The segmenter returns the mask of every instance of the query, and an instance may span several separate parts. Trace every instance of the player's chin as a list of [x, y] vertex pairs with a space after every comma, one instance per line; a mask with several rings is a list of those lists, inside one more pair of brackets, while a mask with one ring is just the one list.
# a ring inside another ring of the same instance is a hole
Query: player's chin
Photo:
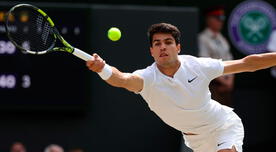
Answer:
[[167, 59], [162, 59], [164, 58], [160, 59], [157, 61], [159, 65], [164, 65], [168, 64], [169, 60]]

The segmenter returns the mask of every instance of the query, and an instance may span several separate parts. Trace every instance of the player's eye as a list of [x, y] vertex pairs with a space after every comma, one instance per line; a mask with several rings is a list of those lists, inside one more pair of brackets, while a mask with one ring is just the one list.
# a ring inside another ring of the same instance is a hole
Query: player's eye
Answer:
[[168, 45], [173, 44], [173, 41], [166, 41], [165, 44]]
[[154, 42], [154, 46], [160, 46], [162, 44], [160, 42], [156, 42], [155, 44]]

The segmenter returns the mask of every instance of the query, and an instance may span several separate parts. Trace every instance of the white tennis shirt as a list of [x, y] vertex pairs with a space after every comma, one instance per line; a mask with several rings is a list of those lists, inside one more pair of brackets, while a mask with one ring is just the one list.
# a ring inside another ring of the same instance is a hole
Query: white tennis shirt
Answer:
[[145, 69], [135, 71], [134, 73], [142, 77], [144, 81], [143, 89], [139, 93], [148, 104], [151, 110], [157, 114], [164, 122], [180, 131], [200, 134], [204, 132], [212, 130], [221, 125], [227, 120], [227, 113], [232, 112], [232, 108], [226, 107], [211, 99], [211, 95], [208, 87], [211, 80], [222, 75], [224, 68], [223, 62], [220, 60], [208, 58], [198, 58], [187, 55], [179, 55], [178, 57], [181, 63], [181, 66], [175, 74], [173, 78], [167, 76], [160, 72], [155, 63]]

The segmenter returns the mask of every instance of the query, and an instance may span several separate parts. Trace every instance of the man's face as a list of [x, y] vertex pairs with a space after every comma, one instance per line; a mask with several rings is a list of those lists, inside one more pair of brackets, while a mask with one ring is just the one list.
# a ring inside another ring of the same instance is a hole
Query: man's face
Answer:
[[24, 145], [20, 143], [16, 143], [12, 146], [11, 151], [14, 152], [26, 152]]
[[152, 46], [150, 49], [151, 54], [157, 64], [161, 66], [169, 66], [177, 62], [178, 58], [179, 57], [177, 57], [180, 51], [180, 44], [176, 44], [175, 40], [171, 34], [161, 33], [157, 33], [153, 35], [152, 42]]
[[219, 17], [210, 16], [209, 18], [208, 16], [207, 22], [208, 26], [215, 31], [219, 32], [220, 31], [222, 30], [224, 22], [223, 20], [219, 19]]
[[63, 152], [62, 148], [61, 150], [60, 147], [54, 146], [52, 147], [51, 147], [49, 151], [52, 152]]

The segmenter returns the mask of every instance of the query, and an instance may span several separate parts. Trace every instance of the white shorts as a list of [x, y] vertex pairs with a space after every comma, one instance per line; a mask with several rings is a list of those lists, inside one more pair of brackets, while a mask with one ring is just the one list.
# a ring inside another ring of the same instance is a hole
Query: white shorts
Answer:
[[244, 130], [243, 125], [240, 118], [233, 112], [232, 111], [232, 116], [225, 124], [211, 132], [207, 132], [203, 134], [197, 135], [183, 135], [185, 142], [186, 146], [190, 147], [194, 152], [216, 152], [223, 149], [232, 149], [233, 145], [234, 146], [238, 152], [242, 152], [242, 148], [244, 135]]

